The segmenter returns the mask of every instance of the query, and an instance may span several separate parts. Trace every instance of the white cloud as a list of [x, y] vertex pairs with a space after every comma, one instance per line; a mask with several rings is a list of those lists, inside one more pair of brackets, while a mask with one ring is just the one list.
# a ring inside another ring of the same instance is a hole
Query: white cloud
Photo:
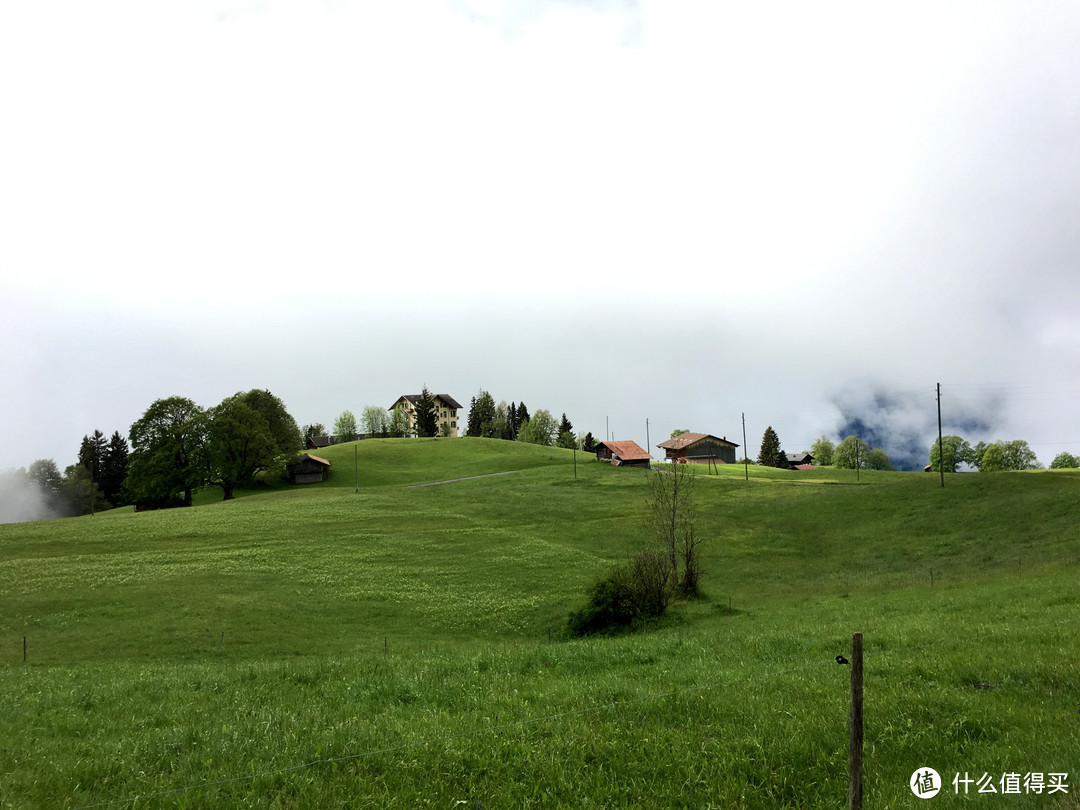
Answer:
[[[619, 401], [622, 422], [643, 422], [645, 409], [675, 426], [732, 432], [731, 417], [747, 410], [783, 418], [809, 441], [835, 421], [834, 394], [853, 380], [877, 378], [903, 391], [941, 381], [1027, 374], [1046, 381], [1080, 370], [1069, 332], [1076, 287], [1080, 104], [1079, 10], [1053, 4], [759, 5], [684, 1], [325, 3], [210, 1], [172, 6], [122, 2], [15, 4], [0, 9], [0, 100], [8, 119], [0, 161], [0, 293], [19, 310], [4, 328], [12, 347], [0, 369], [67, 428], [57, 461], [90, 429], [121, 429], [156, 397], [182, 392], [202, 401], [256, 385], [294, 394], [312, 421], [431, 382], [435, 364], [453, 396], [481, 387], [561, 412], [567, 400], [596, 415]], [[40, 416], [6, 393], [0, 413], [17, 434], [42, 435]], [[93, 381], [105, 372], [126, 375], [123, 409]], [[15, 437], [4, 444], [24, 464], [45, 450]], [[670, 368], [706, 387], [687, 399]], [[601, 369], [612, 369], [622, 388], [596, 384]], [[1052, 438], [1071, 433], [1057, 413]], [[330, 379], [355, 363], [362, 374]]]

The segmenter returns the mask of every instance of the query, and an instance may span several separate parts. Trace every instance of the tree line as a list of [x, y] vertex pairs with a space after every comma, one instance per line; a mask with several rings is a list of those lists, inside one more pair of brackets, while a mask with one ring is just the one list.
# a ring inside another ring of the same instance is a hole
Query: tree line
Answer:
[[531, 415], [524, 402], [511, 402], [508, 406], [504, 399], [497, 404], [489, 392], [483, 389], [470, 400], [468, 423], [464, 435], [472, 437], [482, 437], [524, 442], [548, 446], [556, 446], [568, 449], [578, 448], [590, 452], [596, 447], [591, 432], [580, 438], [575, 435], [573, 425], [564, 411], [558, 421], [547, 409], [540, 409]]
[[268, 391], [255, 389], [228, 397], [214, 407], [202, 408], [189, 398], [176, 396], [155, 400], [131, 427], [125, 440], [117, 430], [108, 441], [99, 429], [82, 438], [77, 463], [69, 466], [61, 473], [53, 459], [38, 459], [20, 474], [43, 496], [44, 504], [51, 516], [78, 515], [131, 504], [144, 508], [191, 505], [195, 489], [209, 485], [221, 487], [224, 499], [233, 499], [236, 488], [251, 483], [260, 473], [280, 467], [302, 449], [302, 438], [296, 423], [281, 400]]

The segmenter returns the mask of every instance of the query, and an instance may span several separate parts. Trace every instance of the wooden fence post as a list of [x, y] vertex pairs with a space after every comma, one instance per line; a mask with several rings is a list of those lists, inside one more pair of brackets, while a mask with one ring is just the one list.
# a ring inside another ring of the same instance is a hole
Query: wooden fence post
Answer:
[[852, 639], [851, 670], [851, 699], [849, 733], [849, 810], [862, 810], [863, 804], [863, 637], [861, 632], [855, 632]]

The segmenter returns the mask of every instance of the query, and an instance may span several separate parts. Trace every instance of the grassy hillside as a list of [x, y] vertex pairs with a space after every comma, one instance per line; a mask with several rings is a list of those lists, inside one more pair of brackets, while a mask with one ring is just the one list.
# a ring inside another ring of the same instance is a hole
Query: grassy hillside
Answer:
[[[1075, 517], [1080, 475], [1059, 472], [950, 476], [942, 490], [937, 476], [820, 470], [807, 474], [729, 467], [699, 482], [708, 599], [678, 606], [669, 620], [646, 633], [613, 639], [568, 640], [561, 627], [589, 583], [643, 539], [644, 473], [590, 462], [567, 451], [482, 440], [360, 441], [361, 492], [355, 493], [352, 444], [326, 449], [334, 474], [323, 486], [259, 488], [234, 501], [159, 513], [121, 511], [76, 519], [0, 527], [0, 724], [7, 731], [0, 769], [0, 807], [94, 806], [112, 802], [145, 806], [450, 806], [846, 807], [847, 670], [832, 662], [857, 629], [866, 635], [868, 807], [916, 806], [906, 780], [917, 767], [934, 766], [950, 783], [934, 806], [959, 806], [950, 782], [955, 772], [1070, 772], [1070, 794], [972, 797], [1011, 807], [1074, 807], [1080, 788], [1080, 674], [1076, 668], [1079, 547]], [[521, 472], [427, 487], [403, 485], [509, 471]]]

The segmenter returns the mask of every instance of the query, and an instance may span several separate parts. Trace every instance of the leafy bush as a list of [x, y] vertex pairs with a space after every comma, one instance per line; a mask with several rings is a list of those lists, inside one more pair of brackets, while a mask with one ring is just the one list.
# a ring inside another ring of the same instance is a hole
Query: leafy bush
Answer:
[[571, 612], [568, 622], [569, 631], [579, 636], [620, 630], [632, 626], [636, 619], [657, 617], [663, 615], [669, 605], [673, 588], [671, 566], [663, 552], [655, 548], [647, 548], [632, 555], [625, 566], [614, 568], [590, 588], [588, 604], [581, 609]]
[[632, 594], [627, 586], [627, 579], [621, 569], [614, 569], [608, 575], [597, 582], [590, 588], [588, 604], [581, 609], [571, 612], [568, 621], [568, 628], [576, 635], [586, 635], [626, 627], [632, 623], [637, 613]]

